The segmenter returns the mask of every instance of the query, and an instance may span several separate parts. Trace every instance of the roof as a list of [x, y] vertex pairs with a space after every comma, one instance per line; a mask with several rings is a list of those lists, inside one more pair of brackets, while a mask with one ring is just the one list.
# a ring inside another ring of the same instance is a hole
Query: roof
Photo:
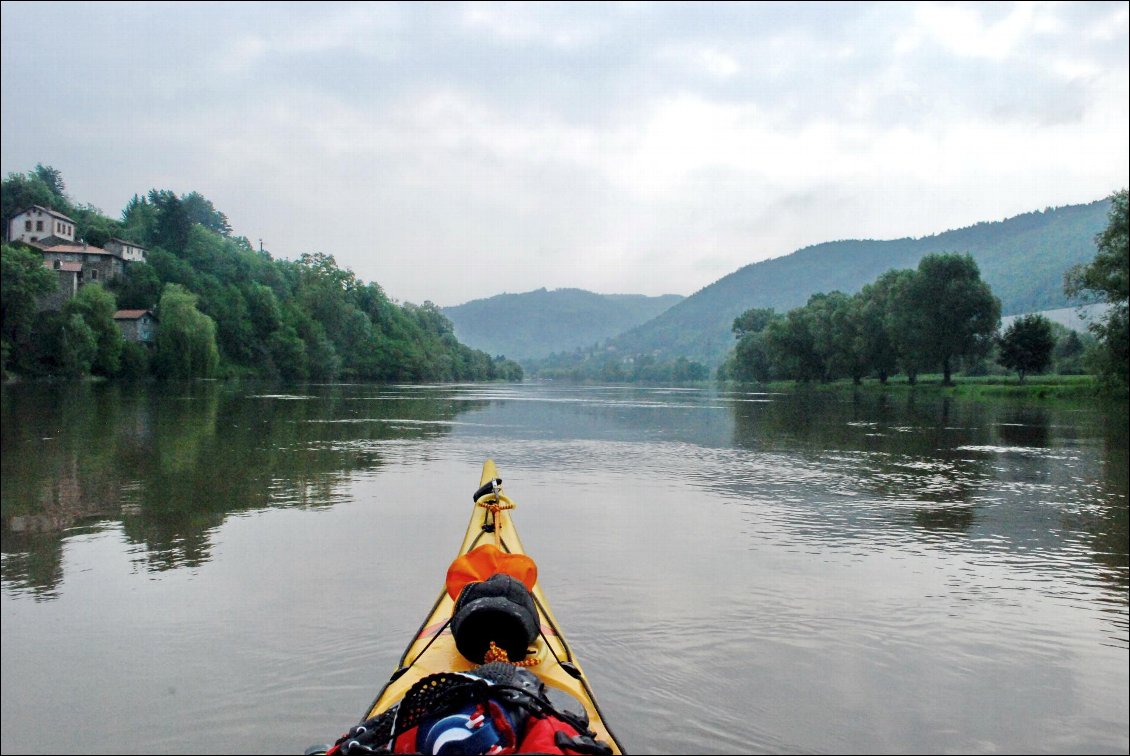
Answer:
[[156, 319], [156, 317], [150, 309], [137, 309], [135, 310], [118, 310], [113, 316], [115, 320], [136, 320], [142, 318], [147, 314]]
[[44, 261], [44, 267], [53, 270], [58, 270], [68, 272], [82, 272], [82, 264], [77, 262], [61, 262], [57, 268], [49, 261]]
[[34, 210], [38, 210], [46, 213], [54, 217], [73, 223], [76, 221], [61, 213], [46, 207], [38, 205], [33, 205], [20, 211], [13, 216], [13, 218], [24, 213]]
[[71, 244], [75, 243], [73, 240], [52, 234], [32, 241], [24, 241], [23, 243], [42, 249], [61, 244]]
[[101, 255], [118, 256], [111, 252], [101, 248], [80, 243], [68, 242], [47, 247], [41, 246], [37, 241], [36, 245], [45, 252], [56, 253], [71, 253]]
[[133, 247], [140, 249], [146, 249], [142, 244], [135, 242], [116, 237], [112, 237], [109, 241]]

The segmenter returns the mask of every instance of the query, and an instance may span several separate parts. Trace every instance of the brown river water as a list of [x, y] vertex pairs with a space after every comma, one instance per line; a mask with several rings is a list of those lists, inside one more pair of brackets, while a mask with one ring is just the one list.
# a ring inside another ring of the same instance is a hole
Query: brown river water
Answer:
[[410, 386], [221, 384], [115, 386], [86, 384], [12, 384], [2, 388], [2, 749], [4, 753], [301, 753], [308, 745], [331, 741], [360, 718], [433, 602], [464, 532], [484, 458], [496, 460], [525, 547], [539, 563], [542, 586], [616, 736], [633, 753], [1127, 753], [1128, 736], [1128, 466], [1126, 405], [959, 401], [930, 391], [757, 393], [706, 389], [543, 384]]

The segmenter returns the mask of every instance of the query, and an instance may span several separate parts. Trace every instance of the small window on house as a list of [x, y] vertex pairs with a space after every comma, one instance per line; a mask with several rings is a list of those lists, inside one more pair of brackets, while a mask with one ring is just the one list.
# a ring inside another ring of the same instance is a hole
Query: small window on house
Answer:
[[96, 281], [98, 276], [98, 271], [96, 270], [92, 270], [91, 273], [91, 279], [92, 281]]
[[42, 220], [38, 220], [40, 221], [36, 221], [36, 231], [43, 231], [44, 229]]
[[31, 227], [32, 225], [30, 220], [25, 220], [25, 231], [31, 231]]
[[55, 260], [54, 263], [54, 269], [56, 270], [60, 270], [61, 268], [61, 261], [59, 260]]

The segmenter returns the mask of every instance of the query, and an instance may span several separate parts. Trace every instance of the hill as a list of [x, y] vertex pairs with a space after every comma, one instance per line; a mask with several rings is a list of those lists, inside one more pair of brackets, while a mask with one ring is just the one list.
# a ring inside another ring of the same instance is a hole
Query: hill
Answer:
[[498, 295], [442, 309], [443, 314], [453, 322], [456, 337], [463, 343], [494, 355], [505, 355], [512, 359], [536, 359], [558, 352], [567, 352], [601, 342], [651, 320], [683, 299], [680, 295], [649, 296], [628, 294], [602, 295], [578, 289], [558, 289], [550, 292], [542, 288], [531, 292]]
[[979, 265], [982, 275], [1001, 300], [1004, 315], [1066, 307], [1070, 305], [1063, 292], [1063, 274], [1073, 265], [1094, 259], [1095, 237], [1106, 225], [1110, 203], [1107, 198], [1094, 203], [1049, 209], [916, 239], [833, 241], [804, 248], [789, 255], [748, 265], [691, 295], [652, 320], [616, 337], [612, 343], [623, 354], [653, 353], [665, 357], [682, 356], [712, 364], [720, 363], [734, 342], [730, 329], [734, 318], [752, 307], [770, 307], [782, 312], [803, 305], [813, 293], [837, 290], [852, 294], [891, 268], [914, 268], [924, 255], [943, 252], [970, 253]]

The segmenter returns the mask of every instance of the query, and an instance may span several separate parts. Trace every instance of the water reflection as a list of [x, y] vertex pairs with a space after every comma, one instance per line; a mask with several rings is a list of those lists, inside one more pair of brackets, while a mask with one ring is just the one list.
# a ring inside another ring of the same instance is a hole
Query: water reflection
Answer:
[[[800, 391], [783, 401], [732, 404], [734, 445], [754, 454], [737, 461], [734, 476], [717, 485], [755, 504], [771, 496], [791, 530], [822, 539], [834, 548], [866, 539], [874, 545], [897, 545], [909, 538], [953, 548], [1027, 554], [1053, 561], [1084, 559], [1103, 565], [1103, 576], [1124, 593], [1128, 583], [1127, 466], [1127, 416], [1125, 403], [1098, 407], [1029, 406], [999, 402], [975, 402], [928, 395], [858, 392], [849, 397], [820, 391]], [[792, 449], [805, 457], [798, 469], [778, 460], [777, 453]], [[800, 496], [787, 479], [802, 480], [806, 495]]]
[[449, 433], [451, 420], [477, 404], [371, 387], [311, 386], [299, 394], [217, 383], [116, 385], [84, 384], [9, 384], [2, 392], [2, 543], [4, 587], [51, 599], [62, 577], [62, 544], [68, 536], [118, 523], [129, 543], [142, 545], [145, 570], [199, 565], [211, 557], [211, 532], [234, 512], [280, 506], [331, 507], [340, 497], [339, 488], [357, 471], [378, 468], [387, 456], [386, 444]]

